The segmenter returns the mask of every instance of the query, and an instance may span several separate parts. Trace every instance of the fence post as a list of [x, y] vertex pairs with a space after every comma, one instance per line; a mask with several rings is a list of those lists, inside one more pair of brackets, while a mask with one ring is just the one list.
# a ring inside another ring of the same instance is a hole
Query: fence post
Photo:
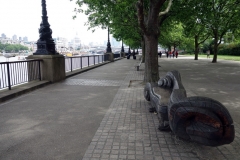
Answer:
[[88, 57], [88, 68], [89, 66], [89, 55]]
[[80, 57], [81, 63], [81, 70], [82, 68], [82, 57]]
[[72, 57], [70, 57], [71, 61], [71, 73], [72, 71]]
[[40, 61], [41, 60], [38, 60], [38, 65], [39, 75], [39, 79], [41, 82], [41, 69], [40, 66], [41, 68]]
[[11, 86], [10, 75], [9, 62], [7, 62], [7, 72], [8, 82], [8, 86], [9, 90], [11, 90]]

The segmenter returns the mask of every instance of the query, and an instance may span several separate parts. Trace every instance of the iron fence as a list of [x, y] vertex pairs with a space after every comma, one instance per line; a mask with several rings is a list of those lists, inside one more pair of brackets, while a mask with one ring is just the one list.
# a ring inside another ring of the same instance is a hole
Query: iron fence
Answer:
[[120, 53], [116, 53], [115, 55], [114, 53], [114, 59], [122, 57], [121, 56], [121, 54]]
[[[10, 62], [0, 62], [0, 89], [3, 89], [8, 88], [10, 91], [13, 85], [14, 86], [26, 83], [35, 80], [41, 80], [41, 61], [44, 61], [40, 59], [35, 59], [37, 60], [14, 61]], [[80, 69], [94, 65], [101, 63], [108, 60], [109, 59], [108, 55], [93, 55], [91, 56], [86, 56], [66, 57], [65, 60], [65, 72], [71, 72], [75, 70]], [[114, 59], [120, 57], [120, 54], [114, 54]]]
[[41, 80], [41, 70], [40, 63], [42, 60], [38, 59], [40, 60], [33, 60], [21, 61], [5, 62], [1, 62], [0, 65], [0, 89], [9, 88], [7, 89], [11, 90], [11, 87], [14, 86], [32, 81], [37, 79]]
[[91, 56], [83, 56], [67, 57], [65, 59], [65, 72], [71, 72], [75, 70], [80, 69], [94, 65], [101, 63], [102, 63], [107, 60], [108, 57], [105, 57], [108, 55], [93, 55]]

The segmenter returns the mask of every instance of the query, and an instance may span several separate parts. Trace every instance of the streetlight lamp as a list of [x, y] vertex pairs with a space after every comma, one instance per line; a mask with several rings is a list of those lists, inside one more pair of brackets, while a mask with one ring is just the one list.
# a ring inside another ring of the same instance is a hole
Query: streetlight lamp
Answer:
[[39, 38], [37, 42], [37, 49], [35, 53], [32, 54], [35, 55], [56, 55], [60, 54], [56, 52], [55, 48], [55, 44], [53, 39], [52, 38], [52, 30], [50, 28], [50, 23], [49, 25], [48, 20], [46, 6], [46, 0], [42, 0], [42, 21], [40, 25], [39, 34]]
[[130, 45], [129, 47], [128, 54], [130, 55], [131, 54]]
[[122, 47], [121, 52], [124, 53], [123, 40], [122, 41]]
[[130, 59], [131, 53], [130, 47], [129, 45], [128, 56], [127, 54], [127, 59]]
[[110, 45], [109, 34], [109, 26], [108, 29], [108, 39], [106, 52], [108, 53], [112, 53], [111, 44]]
[[[32, 54], [34, 55], [30, 55], [25, 59], [42, 59], [42, 61], [39, 65], [39, 73], [41, 73], [41, 78], [42, 80], [46, 80], [54, 83], [55, 82], [60, 81], [66, 78], [65, 67], [65, 58], [63, 55], [59, 55], [59, 54], [56, 50], [54, 41], [52, 38], [52, 30], [50, 29], [50, 25], [48, 22], [47, 12], [46, 7], [46, 0], [42, 0], [42, 21], [40, 25], [39, 34], [39, 38], [36, 44], [37, 45], [37, 49], [35, 53]], [[33, 64], [29, 64], [30, 68], [29, 72], [31, 75], [31, 68]]]

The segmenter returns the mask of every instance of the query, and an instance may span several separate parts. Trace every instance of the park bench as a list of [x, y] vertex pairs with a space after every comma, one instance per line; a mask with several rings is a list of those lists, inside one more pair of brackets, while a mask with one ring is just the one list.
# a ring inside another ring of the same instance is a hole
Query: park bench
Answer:
[[157, 113], [158, 118], [159, 122], [159, 131], [167, 130], [171, 131], [180, 138], [198, 143], [209, 146], [217, 146], [233, 142], [235, 135], [234, 127], [232, 118], [227, 109], [219, 102], [215, 100], [210, 98], [197, 96], [193, 97], [187, 97], [186, 91], [181, 81], [181, 77], [179, 71], [172, 71], [167, 73], [165, 77], [160, 78], [157, 84], [151, 83], [147, 83], [144, 89], [144, 96], [147, 101], [150, 101], [151, 106], [148, 111]]

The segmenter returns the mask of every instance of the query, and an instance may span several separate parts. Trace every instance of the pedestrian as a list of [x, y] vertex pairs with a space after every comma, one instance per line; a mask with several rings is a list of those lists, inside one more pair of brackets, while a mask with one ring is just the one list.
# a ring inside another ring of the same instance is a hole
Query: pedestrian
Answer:
[[178, 56], [178, 51], [176, 51], [176, 59]]
[[162, 55], [162, 54], [161, 50], [159, 53], [160, 59]]
[[175, 49], [172, 53], [173, 59], [175, 56]]
[[172, 53], [169, 49], [169, 57], [171, 58], [172, 57]]
[[210, 58], [210, 51], [208, 49], [207, 54], [207, 58]]
[[167, 50], [166, 53], [167, 59], [169, 55], [168, 51]]

